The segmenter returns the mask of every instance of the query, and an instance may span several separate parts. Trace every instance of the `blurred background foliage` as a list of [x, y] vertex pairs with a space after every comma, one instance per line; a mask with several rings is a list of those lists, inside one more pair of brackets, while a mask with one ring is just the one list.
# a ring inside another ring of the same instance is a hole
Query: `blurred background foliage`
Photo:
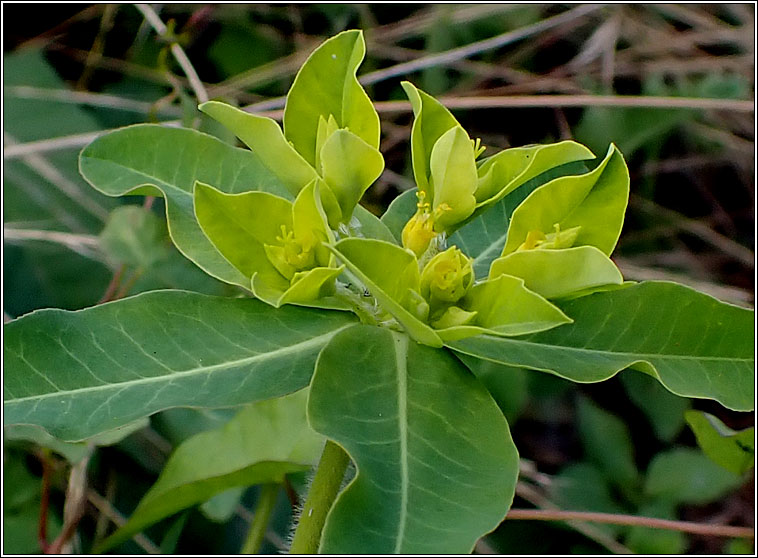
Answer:
[[[363, 28], [369, 53], [361, 69], [370, 97], [379, 103], [386, 170], [361, 203], [379, 215], [397, 194], [413, 186], [408, 141], [412, 116], [408, 107], [384, 102], [405, 100], [399, 81], [406, 78], [432, 94], [457, 101], [456, 118], [491, 150], [573, 138], [600, 154], [614, 141], [627, 158], [632, 180], [630, 208], [614, 259], [628, 280], [672, 279], [743, 307], [754, 305], [754, 58], [755, 16], [753, 4], [662, 4], [573, 6], [532, 4], [164, 4], [154, 6], [170, 32], [159, 38], [133, 6], [126, 4], [4, 4], [4, 202], [3, 305], [5, 321], [43, 307], [76, 309], [148, 290], [172, 287], [228, 296], [239, 292], [206, 276], [174, 248], [167, 236], [162, 199], [107, 199], [78, 177], [77, 152], [100, 132], [145, 121], [191, 126], [235, 144], [235, 139], [197, 111], [192, 91], [168, 49], [174, 40], [183, 46], [211, 97], [275, 116], [300, 64], [320, 41], [344, 29]], [[714, 403], [677, 398], [645, 375], [630, 370], [603, 384], [579, 386], [547, 375], [494, 367], [483, 375], [509, 421], [523, 460], [515, 507], [603, 511], [751, 526], [754, 518], [754, 472], [732, 472], [706, 457], [684, 417], [689, 409], [707, 411], [737, 431], [753, 425], [753, 414], [731, 412]], [[51, 440], [42, 433], [4, 428], [4, 552], [40, 552], [37, 533], [45, 467], [50, 488], [47, 538], [52, 541], [65, 519], [66, 486], [78, 482], [84, 495], [80, 528], [64, 549], [82, 552], [125, 520], [154, 481], [174, 448], [194, 435], [220, 428], [236, 411], [172, 409], [94, 448]], [[480, 553], [692, 553], [753, 552], [746, 541], [609, 525], [507, 521], [475, 547]], [[233, 553], [240, 549], [258, 492], [256, 487], [233, 489], [160, 523], [118, 549], [122, 552]], [[284, 549], [294, 499], [304, 483], [302, 476], [292, 476], [289, 498], [281, 491], [263, 551]], [[705, 109], [695, 100], [676, 105], [677, 98], [714, 100]], [[481, 42], [507, 33], [497, 47]], [[573, 100], [560, 107], [554, 95]], [[468, 97], [488, 98], [474, 107]], [[87, 476], [70, 473], [75, 463]], [[639, 96], [657, 98], [655, 108]], [[565, 13], [560, 25], [548, 22]], [[527, 95], [531, 106], [517, 106]]]

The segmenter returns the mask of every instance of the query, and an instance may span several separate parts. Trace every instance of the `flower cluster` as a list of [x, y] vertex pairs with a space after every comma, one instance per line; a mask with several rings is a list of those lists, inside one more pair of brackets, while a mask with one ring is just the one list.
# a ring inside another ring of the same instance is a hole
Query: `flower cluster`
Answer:
[[[294, 202], [261, 190], [229, 195], [202, 184], [195, 185], [194, 203], [199, 225], [220, 253], [251, 280], [251, 292], [271, 305], [292, 304], [354, 310], [364, 319], [384, 315], [421, 343], [436, 346], [474, 334], [517, 335], [545, 330], [571, 321], [551, 300], [623, 284], [622, 276], [609, 258], [618, 238], [628, 197], [628, 171], [614, 145], [590, 172], [560, 175], [555, 169], [595, 157], [588, 149], [572, 141], [507, 149], [480, 160], [485, 148], [471, 138], [446, 107], [408, 82], [403, 83], [415, 116], [411, 134], [411, 160], [417, 188], [415, 205], [395, 203], [381, 223], [373, 217], [371, 239], [356, 235], [353, 213], [363, 193], [384, 169], [379, 150], [379, 118], [355, 74], [366, 50], [361, 33], [350, 30], [327, 41], [315, 51], [301, 69], [287, 97], [283, 131], [276, 122], [218, 102], [205, 103], [200, 109], [230, 128], [267, 166], [276, 180], [295, 198]], [[455, 243], [484, 211], [507, 201], [516, 190], [523, 201], [505, 214], [501, 228], [486, 247], [468, 255]], [[349, 286], [358, 284], [370, 297], [351, 297]], [[377, 305], [382, 311], [369, 311], [361, 305]], [[239, 235], [249, 240], [241, 250]]]

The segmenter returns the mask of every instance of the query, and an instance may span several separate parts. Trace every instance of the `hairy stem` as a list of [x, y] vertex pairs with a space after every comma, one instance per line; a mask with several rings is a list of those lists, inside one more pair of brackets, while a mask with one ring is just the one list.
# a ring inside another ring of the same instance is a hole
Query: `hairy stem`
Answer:
[[253, 518], [245, 541], [241, 551], [242, 554], [258, 554], [263, 542], [270, 517], [275, 505], [279, 490], [279, 485], [272, 483], [262, 485]]
[[349, 455], [338, 445], [328, 440], [327, 441], [323, 452], [297, 527], [290, 550], [290, 554], [313, 554], [317, 553], [321, 535], [327, 515], [336, 497], [344, 476], [349, 460]]

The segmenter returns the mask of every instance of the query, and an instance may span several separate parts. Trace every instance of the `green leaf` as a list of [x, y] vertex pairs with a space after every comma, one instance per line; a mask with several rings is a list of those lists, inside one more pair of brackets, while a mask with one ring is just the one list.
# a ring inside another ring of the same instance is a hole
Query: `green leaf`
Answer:
[[142, 499], [127, 523], [97, 547], [98, 553], [118, 545], [146, 527], [183, 509], [196, 505], [230, 488], [265, 483], [281, 483], [287, 473], [306, 470], [314, 464], [323, 446], [323, 438], [312, 431], [307, 425], [305, 413], [307, 390], [301, 390], [288, 396], [252, 404], [242, 410], [223, 427], [196, 435], [181, 444], [170, 457], [157, 481]]
[[507, 238], [502, 255], [506, 255], [517, 250], [526, 239], [529, 232], [536, 231], [546, 234], [552, 233], [556, 224], [562, 231], [581, 226], [573, 245], [588, 245], [595, 246], [608, 256], [613, 251], [622, 227], [629, 194], [629, 174], [622, 156], [615, 146], [611, 145], [605, 158], [594, 170], [583, 175], [558, 178], [538, 188], [514, 211], [509, 225]]
[[90, 438], [85, 442], [78, 443], [64, 442], [52, 436], [40, 427], [29, 424], [17, 424], [5, 425], [3, 429], [3, 436], [6, 441], [30, 441], [42, 447], [47, 448], [63, 456], [71, 463], [76, 463], [82, 460], [89, 452], [88, 446], [91, 444], [95, 446], [108, 446], [116, 444], [133, 433], [150, 425], [146, 416], [131, 423], [115, 429], [103, 432]]
[[686, 412], [685, 417], [687, 422], [695, 434], [698, 444], [706, 455], [712, 460], [726, 469], [736, 474], [743, 474], [754, 466], [755, 457], [754, 450], [754, 440], [755, 436], [753, 427], [736, 432], [725, 425], [716, 417], [708, 413], [693, 410]]
[[430, 185], [431, 169], [431, 154], [436, 143], [443, 134], [452, 128], [460, 126], [448, 109], [433, 97], [418, 89], [409, 82], [405, 81], [401, 83], [412, 105], [414, 116], [414, 120], [411, 132], [411, 156], [415, 181], [419, 189], [427, 194], [427, 201], [434, 199], [434, 193]]
[[529, 397], [527, 382], [527, 371], [521, 368], [511, 367], [463, 355], [457, 355], [471, 372], [483, 383], [494, 399], [510, 424], [516, 421], [527, 404]]
[[582, 160], [595, 159], [594, 155], [587, 147], [572, 141], [564, 141], [558, 143], [542, 145], [536, 145], [507, 149], [483, 160], [478, 166], [477, 172], [479, 177], [476, 191], [477, 209], [485, 208], [496, 203], [505, 196], [523, 184], [546, 171], [567, 163]]
[[667, 442], [672, 442], [681, 430], [685, 423], [684, 414], [691, 406], [691, 400], [677, 396], [664, 388], [653, 378], [642, 372], [631, 370], [619, 376], [629, 398], [645, 415], [651, 424], [656, 435], [660, 439]]
[[158, 411], [175, 406], [216, 407], [234, 405], [280, 396], [307, 386], [315, 359], [322, 346], [337, 332], [355, 322], [351, 314], [343, 312], [322, 312], [290, 306], [276, 310], [254, 299], [227, 299], [180, 291], [155, 291], [75, 312], [56, 310], [41, 310], [5, 324], [4, 424], [37, 424], [62, 440], [81, 440], [124, 425]]
[[320, 153], [322, 173], [325, 181], [333, 193], [341, 211], [341, 217], [336, 224], [330, 217], [330, 224], [334, 229], [339, 222], [349, 222], [355, 208], [363, 194], [380, 175], [384, 168], [384, 161], [380, 152], [355, 134], [348, 130], [337, 130], [326, 141]]
[[166, 198], [166, 212], [169, 232], [174, 243], [183, 254], [212, 276], [223, 281], [248, 288], [250, 279], [245, 277], [216, 250], [197, 224], [193, 210], [192, 192], [196, 181], [211, 184], [220, 191], [231, 194], [256, 190], [264, 191], [290, 198], [290, 192], [277, 176], [271, 173], [260, 157], [249, 151], [232, 147], [210, 136], [188, 129], [176, 129], [153, 125], [135, 125], [112, 132], [97, 139], [84, 149], [80, 156], [80, 170], [85, 179], [98, 190], [110, 196], [120, 196], [125, 194], [162, 196]]
[[525, 250], [514, 252], [493, 261], [490, 268], [489, 276], [493, 278], [501, 274], [511, 275], [523, 279], [527, 288], [547, 298], [559, 298], [575, 292], [611, 284], [620, 285], [624, 280], [619, 270], [609, 258], [594, 246], [579, 246], [571, 248], [556, 250]]
[[145, 269], [149, 267], [158, 260], [168, 257], [169, 247], [165, 222], [161, 218], [139, 206], [127, 205], [115, 209], [111, 212], [104, 228], [100, 235], [101, 247], [111, 259], [115, 262]]
[[365, 55], [365, 44], [362, 32], [358, 30], [349, 30], [327, 40], [311, 54], [299, 71], [288, 94], [283, 119], [285, 137], [304, 158], [316, 169], [316, 141], [319, 119], [333, 116], [340, 128], [347, 128], [373, 148], [379, 148], [380, 125], [378, 115], [371, 101], [357, 79], [356, 72]]
[[307, 415], [313, 428], [343, 446], [356, 463], [357, 475], [337, 499], [327, 519], [319, 552], [333, 554], [440, 553], [469, 553], [478, 538], [498, 525], [511, 505], [518, 473], [518, 456], [504, 418], [484, 387], [450, 354], [414, 343], [404, 334], [370, 326], [357, 326], [339, 335], [322, 351], [312, 383]]
[[655, 377], [668, 389], [679, 396], [715, 399], [728, 408], [747, 411], [754, 408], [754, 381], [753, 312], [724, 303], [684, 286], [667, 282], [645, 282], [636, 285], [556, 303], [575, 323], [518, 339], [479, 336], [449, 343], [450, 348], [470, 355], [505, 364], [549, 372], [573, 381], [585, 383], [603, 381], [631, 365]]
[[386, 310], [392, 314], [416, 341], [432, 346], [441, 347], [442, 341], [433, 329], [418, 319], [411, 311], [411, 291], [418, 293], [419, 277], [418, 262], [412, 253], [396, 245], [379, 240], [347, 238], [338, 242], [332, 249], [348, 268], [364, 285]]
[[637, 494], [637, 488], [638, 474], [634, 458], [634, 450], [630, 434], [626, 424], [615, 415], [601, 408], [585, 397], [580, 397], [577, 406], [578, 429], [586, 457], [598, 465], [613, 484], [621, 488], [627, 494]]
[[278, 123], [272, 119], [255, 115], [222, 102], [210, 101], [200, 105], [199, 109], [221, 123], [231, 131], [256, 154], [269, 173], [277, 177], [287, 188], [291, 195], [295, 196], [304, 186], [317, 177], [316, 171], [294, 148], [286, 139]]
[[699, 450], [688, 448], [677, 448], [657, 454], [648, 467], [644, 491], [649, 496], [666, 500], [676, 503], [702, 505], [720, 499], [742, 484], [742, 480], [740, 476], [726, 470], [709, 459]]

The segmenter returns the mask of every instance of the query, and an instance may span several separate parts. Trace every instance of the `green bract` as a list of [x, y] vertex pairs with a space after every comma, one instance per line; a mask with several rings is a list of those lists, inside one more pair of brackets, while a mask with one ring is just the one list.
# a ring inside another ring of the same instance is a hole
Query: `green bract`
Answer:
[[[181, 445], [127, 524], [103, 544], [114, 544], [170, 514], [250, 483], [277, 483], [310, 465], [323, 435], [328, 440], [291, 546], [294, 553], [464, 553], [502, 521], [512, 502], [520, 467], [507, 422], [488, 389], [534, 369], [580, 383], [599, 382], [633, 366], [677, 396], [713, 399], [736, 411], [754, 409], [753, 313], [671, 282], [626, 283], [610, 257], [619, 238], [629, 195], [629, 175], [621, 153], [612, 144], [602, 160], [574, 141], [510, 148], [478, 161], [483, 150], [440, 102], [404, 81], [415, 117], [409, 139], [416, 189], [399, 196], [380, 220], [357, 203], [383, 170], [378, 113], [355, 76], [366, 50], [361, 31], [346, 31], [326, 41], [305, 61], [287, 97], [283, 124], [212, 100], [199, 108], [230, 129], [251, 149], [238, 149], [194, 130], [140, 124], [101, 136], [80, 153], [80, 171], [95, 188], [109, 195], [162, 195], [166, 201], [167, 232], [182, 254], [212, 276], [246, 291], [225, 299], [181, 291], [155, 291], [74, 312], [48, 309], [12, 321], [5, 326], [5, 425], [33, 425], [12, 430], [14, 436], [66, 449], [59, 439], [104, 444], [103, 432], [144, 423], [149, 415], [175, 407], [226, 407], [247, 404], [225, 427], [203, 433]], [[166, 236], [156, 217], [130, 205], [115, 212], [101, 240], [125, 265], [152, 266], [149, 249]], [[617, 451], [585, 443], [594, 460], [634, 484], [640, 480], [624, 425], [587, 401], [580, 402], [580, 434], [608, 431]], [[708, 414], [687, 416], [705, 453], [734, 472], [743, 472], [753, 460], [752, 432], [733, 432]], [[694, 475], [707, 458], [674, 452], [650, 466], [665, 478], [684, 466]], [[647, 476], [645, 496], [672, 496], [669, 483]], [[130, 223], [150, 223], [149, 235], [124, 234]], [[356, 464], [353, 479], [341, 490], [349, 457]], [[740, 478], [722, 470], [722, 486], [734, 486]], [[582, 478], [604, 480], [592, 466]], [[679, 500], [697, 502], [698, 493]]]
[[483, 333], [510, 336], [542, 331], [571, 321], [566, 315], [540, 295], [526, 288], [522, 279], [503, 275], [474, 284], [474, 274], [467, 257], [454, 247], [436, 255], [419, 272], [419, 262], [411, 251], [382, 241], [363, 239], [345, 239], [338, 242], [333, 249], [350, 271], [355, 274], [416, 341], [434, 346], [441, 346], [443, 342], [456, 340]]
[[418, 210], [402, 233], [403, 245], [421, 256], [437, 233], [452, 232], [523, 184], [554, 167], [570, 162], [594, 158], [592, 151], [570, 140], [554, 144], [507, 149], [477, 163], [476, 160], [485, 149], [479, 145], [479, 140], [473, 141], [452, 115], [441, 103], [408, 82], [403, 82], [403, 87], [411, 101], [415, 117], [411, 135], [412, 160], [414, 175], [418, 188]]
[[333, 239], [320, 203], [315, 179], [300, 192], [294, 203], [265, 192], [248, 192], [240, 194], [226, 194], [202, 183], [196, 183], [194, 197], [195, 213], [202, 230], [224, 257], [250, 280], [252, 292], [259, 298], [277, 307], [286, 303], [340, 307], [340, 302], [330, 301], [336, 291], [336, 278], [342, 271], [326, 248], [326, 244]]
[[248, 113], [226, 104], [212, 101], [199, 105], [201, 110], [227, 127], [255, 152], [294, 195], [314, 179], [320, 178], [322, 203], [330, 225], [336, 229], [341, 223], [348, 224], [359, 199], [383, 170], [384, 162], [379, 150], [379, 118], [370, 100], [356, 79], [356, 72], [365, 54], [365, 44], [361, 31], [346, 31], [327, 41], [313, 52], [300, 70], [288, 95], [284, 113], [284, 133], [274, 120]]

